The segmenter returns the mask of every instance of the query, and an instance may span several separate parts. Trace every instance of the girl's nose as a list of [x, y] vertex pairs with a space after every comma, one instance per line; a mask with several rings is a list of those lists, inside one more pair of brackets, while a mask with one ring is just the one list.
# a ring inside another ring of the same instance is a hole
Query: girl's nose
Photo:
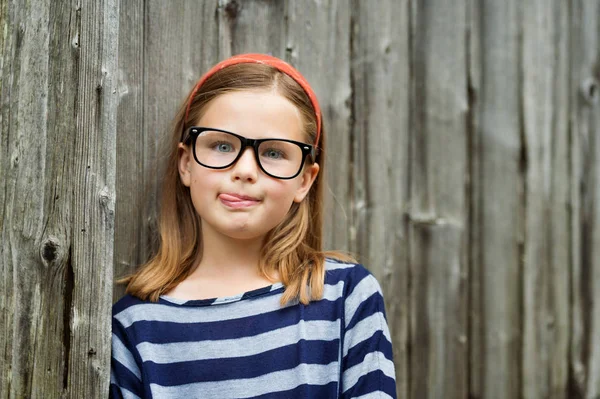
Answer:
[[256, 181], [259, 171], [259, 167], [255, 158], [254, 151], [252, 147], [248, 147], [244, 149], [242, 154], [233, 167], [231, 174], [233, 180], [242, 180], [252, 182]]

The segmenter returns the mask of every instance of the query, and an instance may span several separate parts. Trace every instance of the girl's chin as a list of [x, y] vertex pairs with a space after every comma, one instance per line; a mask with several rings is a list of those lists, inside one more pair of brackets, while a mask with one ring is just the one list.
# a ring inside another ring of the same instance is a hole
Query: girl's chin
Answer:
[[225, 217], [211, 220], [215, 223], [204, 221], [210, 225], [209, 229], [223, 236], [233, 239], [246, 241], [263, 239], [274, 227], [273, 220], [269, 220], [261, 217], [257, 218], [255, 214], [253, 218], [249, 213], [243, 212], [237, 213], [229, 213], [225, 215], [218, 215]]
[[234, 230], [235, 231], [228, 231], [223, 233], [229, 237], [229, 238], [242, 241], [251, 241], [262, 240], [266, 234], [266, 232], [258, 232]]
[[259, 228], [248, 223], [234, 223], [221, 227], [217, 229], [221, 234], [233, 239], [246, 241], [262, 239], [268, 232], [263, 229], [264, 228]]

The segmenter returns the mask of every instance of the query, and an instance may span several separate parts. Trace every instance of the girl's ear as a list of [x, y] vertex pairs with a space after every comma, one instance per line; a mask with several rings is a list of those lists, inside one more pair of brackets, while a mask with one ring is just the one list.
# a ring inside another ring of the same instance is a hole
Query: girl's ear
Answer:
[[180, 142], [178, 146], [179, 150], [179, 158], [178, 167], [181, 180], [185, 187], [189, 187], [191, 183], [191, 162], [193, 161], [190, 147], [187, 147]]
[[313, 163], [312, 165], [305, 167], [301, 175], [302, 181], [300, 186], [297, 190], [294, 198], [294, 202], [299, 203], [305, 198], [316, 178], [318, 174], [320, 168], [317, 163]]

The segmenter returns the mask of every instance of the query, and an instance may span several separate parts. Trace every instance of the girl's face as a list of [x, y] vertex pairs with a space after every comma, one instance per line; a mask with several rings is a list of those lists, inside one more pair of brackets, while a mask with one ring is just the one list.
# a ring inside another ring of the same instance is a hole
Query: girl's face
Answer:
[[[282, 221], [294, 202], [301, 202], [307, 194], [319, 171], [318, 164], [307, 164], [298, 176], [288, 181], [271, 177], [262, 171], [257, 163], [253, 148], [247, 147], [236, 163], [225, 169], [209, 169], [197, 163], [190, 148], [180, 143], [180, 155], [179, 170], [182, 183], [189, 188], [193, 204], [202, 221], [203, 234], [211, 233], [237, 239], [252, 239], [261, 238]], [[218, 96], [207, 105], [201, 119], [197, 121], [196, 126], [216, 128], [232, 132], [251, 139], [276, 138], [307, 142], [303, 129], [300, 112], [291, 102], [276, 92], [247, 90], [227, 93]]]

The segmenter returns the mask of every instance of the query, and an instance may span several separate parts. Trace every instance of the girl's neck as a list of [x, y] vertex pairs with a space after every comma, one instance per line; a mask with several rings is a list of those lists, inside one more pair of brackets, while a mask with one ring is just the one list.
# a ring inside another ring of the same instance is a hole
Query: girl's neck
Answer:
[[202, 258], [197, 267], [191, 275], [196, 277], [207, 276], [215, 278], [225, 277], [234, 278], [241, 278], [259, 275], [259, 265], [264, 236], [249, 240], [240, 240], [229, 237], [209, 229], [203, 229], [202, 238], [203, 247], [202, 254]]
[[279, 276], [276, 272], [270, 280], [259, 273], [259, 261], [264, 237], [251, 240], [237, 240], [217, 233], [208, 229], [203, 229], [203, 251], [202, 258], [197, 266], [189, 276], [166, 294], [171, 297], [187, 300], [214, 298], [235, 295], [270, 285], [279, 280]]

